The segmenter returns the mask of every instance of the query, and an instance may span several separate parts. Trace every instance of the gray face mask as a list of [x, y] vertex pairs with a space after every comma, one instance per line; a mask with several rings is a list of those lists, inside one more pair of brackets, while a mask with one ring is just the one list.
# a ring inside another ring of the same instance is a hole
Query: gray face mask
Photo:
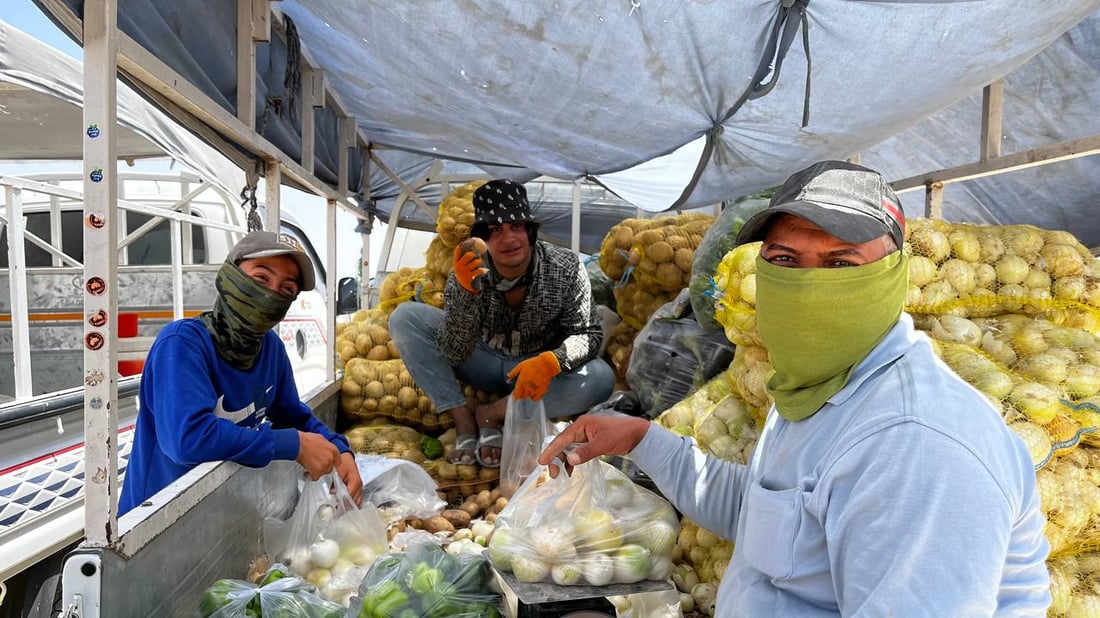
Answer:
[[202, 314], [200, 318], [212, 336], [217, 353], [228, 363], [241, 370], [250, 369], [259, 353], [263, 336], [284, 318], [295, 298], [277, 293], [259, 284], [234, 264], [225, 262], [216, 276], [215, 284], [218, 294], [213, 310]]

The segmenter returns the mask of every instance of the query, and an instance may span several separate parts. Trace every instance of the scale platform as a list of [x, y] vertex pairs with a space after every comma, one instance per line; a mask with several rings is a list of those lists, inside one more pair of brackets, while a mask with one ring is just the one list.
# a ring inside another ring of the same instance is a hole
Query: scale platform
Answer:
[[670, 581], [657, 581], [647, 580], [631, 584], [612, 584], [605, 586], [561, 586], [550, 582], [530, 583], [519, 582], [511, 572], [503, 572], [493, 568], [509, 606], [515, 601], [514, 611], [511, 615], [516, 618], [613, 618], [617, 615], [613, 606], [605, 597], [671, 590], [675, 588]]

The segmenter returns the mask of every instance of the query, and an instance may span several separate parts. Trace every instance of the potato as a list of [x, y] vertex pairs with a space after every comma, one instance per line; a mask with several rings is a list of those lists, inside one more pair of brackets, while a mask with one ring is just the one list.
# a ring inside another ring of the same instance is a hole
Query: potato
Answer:
[[430, 533], [444, 532], [451, 533], [455, 533], [455, 527], [450, 521], [443, 517], [436, 515], [423, 520], [423, 525], [422, 529]]
[[504, 497], [499, 497], [496, 501], [493, 507], [492, 506], [492, 511], [498, 513], [506, 507], [508, 503], [508, 498]]
[[464, 528], [468, 528], [471, 520], [471, 515], [465, 511], [460, 509], [449, 509], [442, 511], [440, 516], [450, 522], [455, 529]]
[[487, 489], [480, 491], [473, 499], [476, 504], [481, 510], [485, 510], [489, 509], [493, 502], [491, 495], [491, 491]]

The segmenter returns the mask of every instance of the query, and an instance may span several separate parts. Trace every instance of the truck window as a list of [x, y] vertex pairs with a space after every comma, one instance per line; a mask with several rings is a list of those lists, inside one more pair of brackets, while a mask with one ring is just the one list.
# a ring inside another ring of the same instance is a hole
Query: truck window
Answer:
[[[129, 265], [171, 265], [170, 223], [163, 219], [157, 226], [129, 245], [128, 250]], [[79, 210], [66, 210], [61, 212], [62, 251], [83, 263], [83, 212]], [[49, 213], [45, 212], [25, 213], [26, 229], [48, 243], [51, 237]], [[24, 249], [28, 268], [53, 267], [52, 254], [26, 240]], [[201, 226], [192, 225], [191, 229], [192, 251], [192, 263], [205, 263], [207, 248]], [[148, 221], [151, 217], [142, 213], [129, 212], [127, 216], [127, 233], [133, 232]], [[0, 268], [9, 268], [9, 259], [7, 233], [0, 234]]]
[[[148, 231], [128, 246], [129, 265], [171, 265], [170, 223], [166, 220], [161, 220], [152, 230]], [[205, 239], [200, 226], [191, 225], [192, 259], [190, 263], [205, 263], [206, 253]], [[151, 219], [149, 215], [129, 211], [127, 215], [127, 234], [135, 231]], [[197, 212], [192, 215], [199, 216]]]

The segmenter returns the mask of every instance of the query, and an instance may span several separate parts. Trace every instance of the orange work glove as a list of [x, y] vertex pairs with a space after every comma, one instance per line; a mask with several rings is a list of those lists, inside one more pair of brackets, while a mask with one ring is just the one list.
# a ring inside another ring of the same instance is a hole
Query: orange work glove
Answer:
[[457, 281], [462, 287], [471, 293], [476, 294], [480, 291], [483, 282], [482, 278], [489, 270], [483, 267], [483, 260], [477, 251], [473, 250], [469, 244], [464, 242], [457, 245], [454, 254], [453, 267]]
[[561, 372], [560, 364], [552, 351], [545, 351], [536, 356], [520, 362], [507, 376], [510, 381], [515, 381], [515, 386], [511, 396], [516, 399], [523, 399], [528, 398], [534, 401], [540, 400], [545, 394], [552, 379]]

